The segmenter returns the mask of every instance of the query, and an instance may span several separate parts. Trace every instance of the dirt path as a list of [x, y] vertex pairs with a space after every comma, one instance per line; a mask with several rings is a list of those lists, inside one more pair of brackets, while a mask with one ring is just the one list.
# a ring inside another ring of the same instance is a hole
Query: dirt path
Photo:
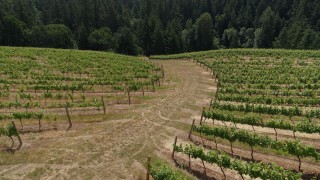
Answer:
[[0, 152], [0, 178], [17, 179], [24, 179], [28, 178], [35, 179], [76, 179], [143, 179], [145, 176], [145, 170], [142, 164], [148, 156], [152, 156], [156, 154], [166, 158], [166, 155], [160, 152], [166, 152], [165, 147], [171, 142], [175, 135], [185, 135], [189, 130], [192, 118], [199, 118], [203, 106], [208, 106], [215, 83], [207, 72], [193, 63], [186, 61], [176, 61], [154, 61], [160, 63], [164, 66], [166, 77], [164, 84], [153, 96], [155, 97], [145, 101], [145, 103], [128, 107], [127, 111], [119, 111], [119, 113], [130, 113], [129, 117], [120, 119], [118, 118], [113, 119], [107, 118], [102, 115], [98, 119], [106, 119], [105, 121], [87, 124], [79, 123], [74, 124], [74, 127], [69, 133], [62, 130], [33, 134], [26, 134], [22, 136], [23, 141], [25, 142], [21, 150], [13, 154]]

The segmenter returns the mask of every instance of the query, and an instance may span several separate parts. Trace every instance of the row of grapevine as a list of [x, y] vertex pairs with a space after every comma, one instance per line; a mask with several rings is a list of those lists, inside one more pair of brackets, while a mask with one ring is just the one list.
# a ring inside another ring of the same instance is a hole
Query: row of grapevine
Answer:
[[246, 115], [244, 116], [235, 116], [234, 114], [223, 111], [215, 110], [211, 110], [207, 111], [204, 111], [203, 116], [205, 118], [212, 119], [214, 122], [214, 120], [218, 120], [240, 124], [245, 124], [255, 126], [265, 127], [272, 128], [282, 129], [286, 130], [297, 131], [310, 134], [313, 133], [320, 133], [320, 126], [312, 124], [309, 120], [304, 120], [299, 122], [295, 124], [290, 123], [284, 120], [279, 119], [275, 120], [274, 119], [266, 121], [263, 121], [261, 117], [255, 116]]
[[282, 87], [278, 87], [274, 89], [273, 90], [270, 86], [271, 90], [255, 89], [241, 89], [234, 87], [228, 87], [224, 88], [220, 88], [218, 93], [241, 94], [239, 95], [251, 95], [249, 96], [256, 95], [273, 96], [277, 97], [279, 96], [302, 97], [315, 97], [320, 96], [320, 91], [312, 90], [306, 90], [303, 92], [292, 90], [283, 90], [279, 89]]
[[174, 145], [174, 151], [176, 152], [185, 154], [194, 159], [200, 159], [203, 163], [203, 161], [211, 164], [215, 164], [219, 166], [226, 179], [226, 177], [223, 168], [231, 169], [237, 171], [243, 179], [243, 175], [248, 175], [252, 178], [271, 179], [276, 179], [282, 180], [290, 179], [288, 180], [300, 179], [301, 174], [292, 172], [274, 164], [267, 164], [251, 162], [248, 163], [244, 161], [239, 160], [232, 158], [228, 155], [220, 151], [209, 151], [205, 152], [205, 150], [201, 147], [196, 147], [192, 145]]
[[267, 91], [271, 89], [272, 90], [280, 90], [284, 91], [297, 90], [301, 93], [304, 93], [301, 91], [306, 90], [310, 91], [311, 90], [317, 92], [319, 91], [320, 85], [318, 84], [303, 84], [299, 83], [285, 84], [280, 85], [274, 84], [269, 84], [269, 85], [258, 83], [260, 84], [243, 84], [231, 83], [227, 83], [219, 82], [219, 87], [224, 88], [237, 88], [240, 90], [263, 90]]
[[237, 105], [235, 104], [231, 104], [213, 103], [212, 106], [215, 109], [226, 110], [231, 111], [235, 111], [252, 112], [261, 114], [278, 115], [295, 116], [300, 116], [304, 115], [302, 109], [296, 106], [297, 107], [290, 107], [288, 108], [275, 106], [267, 105], [255, 104], [251, 104], [245, 103], [247, 104], [241, 104]]
[[320, 118], [320, 110], [318, 109], [312, 109], [306, 112], [303, 112], [302, 108], [296, 107], [298, 106], [292, 107], [281, 107], [268, 105], [254, 104], [241, 104], [237, 105], [233, 104], [229, 104], [225, 103], [226, 104], [218, 103], [213, 103], [211, 106], [216, 109], [232, 111], [237, 111], [250, 112], [262, 114], [277, 115], [283, 115], [291, 117], [294, 116], [304, 116], [308, 118]]
[[248, 103], [252, 103], [274, 105], [289, 105], [308, 106], [316, 106], [320, 105], [320, 99], [314, 98], [315, 99], [296, 98], [292, 97], [286, 98], [281, 97], [261, 96], [249, 96], [233, 94], [224, 93], [224, 94], [219, 93], [219, 95], [217, 98], [218, 100], [223, 101], [242, 102]]
[[320, 155], [315, 148], [309, 145], [302, 144], [301, 142], [296, 140], [294, 141], [290, 140], [282, 141], [276, 141], [265, 135], [259, 135], [255, 133], [251, 133], [247, 131], [234, 128], [220, 127], [211, 127], [203, 125], [201, 126], [194, 126], [193, 131], [203, 134], [206, 136], [212, 136], [217, 137], [228, 140], [230, 143], [232, 149], [232, 143], [236, 141], [247, 144], [251, 147], [252, 158], [253, 160], [253, 147], [256, 146], [277, 150], [281, 150], [297, 157], [298, 157], [300, 163], [299, 168], [301, 164], [301, 158], [306, 157], [310, 157], [316, 159], [316, 160], [320, 159]]

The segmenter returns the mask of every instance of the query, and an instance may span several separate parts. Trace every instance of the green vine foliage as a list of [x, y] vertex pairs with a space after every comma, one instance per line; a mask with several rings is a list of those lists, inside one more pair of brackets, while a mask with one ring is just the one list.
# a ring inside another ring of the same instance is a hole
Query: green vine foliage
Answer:
[[201, 147], [197, 147], [193, 145], [178, 145], [180, 146], [174, 145], [174, 151], [188, 155], [195, 159], [200, 159], [208, 163], [212, 164], [216, 164], [221, 167], [236, 170], [239, 174], [244, 175], [248, 175], [252, 178], [270, 179], [287, 180], [293, 180], [301, 178], [301, 174], [292, 172], [293, 171], [286, 170], [282, 167], [274, 164], [267, 164], [251, 162], [247, 163], [247, 162], [231, 158], [230, 156], [222, 152], [218, 151], [206, 151]]
[[274, 120], [274, 119], [264, 122], [261, 117], [248, 115], [240, 116], [236, 116], [229, 112], [222, 111], [214, 109], [215, 110], [204, 111], [204, 117], [207, 118], [215, 120], [220, 120], [228, 122], [243, 124], [252, 125], [256, 126], [274, 128], [287, 130], [296, 131], [312, 134], [313, 133], [320, 133], [320, 126], [312, 124], [308, 119], [302, 120], [297, 123], [294, 126], [293, 124], [283, 120], [279, 119]]
[[0, 127], [0, 136], [5, 136], [9, 137], [18, 136], [19, 134], [17, 130], [12, 124], [8, 124], [8, 125], [4, 127]]
[[300, 142], [296, 140], [276, 141], [265, 135], [259, 135], [255, 133], [251, 133], [245, 130], [238, 130], [234, 128], [220, 127], [211, 127], [203, 125], [201, 126], [194, 126], [193, 131], [203, 134], [207, 136], [213, 136], [225, 139], [233, 143], [236, 139], [239, 142], [250, 145], [251, 147], [256, 146], [278, 150], [281, 150], [295, 156], [300, 157], [311, 157], [317, 160], [320, 160], [320, 155], [315, 148], [309, 145], [305, 145]]

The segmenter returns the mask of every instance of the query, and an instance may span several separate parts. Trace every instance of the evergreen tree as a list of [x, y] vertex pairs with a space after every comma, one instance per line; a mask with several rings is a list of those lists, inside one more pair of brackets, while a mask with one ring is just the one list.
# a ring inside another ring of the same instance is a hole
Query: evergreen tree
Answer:
[[263, 32], [264, 31], [260, 28], [259, 28], [255, 30], [254, 35], [254, 47], [257, 48], [262, 47], [264, 46], [263, 42], [264, 44], [264, 37], [265, 39]]
[[35, 26], [31, 29], [30, 42], [32, 46], [39, 47], [46, 47], [48, 45], [47, 34], [48, 34], [47, 31], [46, 27], [43, 25], [39, 25], [41, 26]]
[[272, 47], [272, 43], [275, 37], [275, 32], [276, 18], [275, 14], [269, 6], [263, 13], [261, 16], [260, 20], [261, 24], [261, 31], [262, 31], [259, 38], [260, 38], [261, 42], [258, 47], [266, 48], [268, 47]]
[[101, 28], [100, 28], [93, 31], [88, 38], [89, 47], [94, 50], [100, 50], [105, 51], [110, 49], [114, 47], [113, 39], [111, 30], [109, 28], [105, 27]]
[[84, 25], [85, 24], [81, 24], [80, 28], [79, 26], [78, 35], [78, 45], [79, 49], [87, 49], [89, 48], [89, 44], [88, 39], [89, 35], [88, 31]]
[[144, 53], [146, 56], [150, 56], [151, 55], [152, 37], [152, 33], [153, 31], [149, 22], [148, 18], [146, 18], [144, 19], [143, 34], [142, 40], [143, 42]]
[[205, 13], [201, 15], [196, 21], [195, 39], [197, 44], [197, 50], [208, 50], [213, 48], [213, 24], [211, 15], [209, 13]]
[[3, 34], [4, 33], [3, 30], [3, 26], [1, 20], [0, 22], [0, 44], [2, 44]]
[[301, 40], [298, 46], [299, 49], [311, 49], [315, 48], [316, 45], [315, 44], [317, 37], [317, 33], [310, 28], [309, 28], [305, 30], [304, 29], [303, 36], [302, 35]]
[[216, 16], [215, 19], [215, 28], [219, 37], [222, 37], [224, 30], [228, 28], [228, 21], [225, 15], [224, 14], [220, 14]]
[[245, 27], [242, 27], [239, 33], [240, 39], [240, 41], [241, 47], [246, 48], [252, 48], [254, 44], [254, 32], [255, 32], [254, 28], [250, 28], [246, 29]]
[[284, 27], [281, 32], [279, 36], [274, 43], [274, 47], [279, 48], [288, 48], [292, 47], [290, 45], [289, 39], [288, 28], [286, 27]]
[[51, 24], [46, 26], [46, 32], [47, 40], [46, 45], [47, 47], [58, 48], [73, 48], [75, 43], [73, 35], [70, 29], [64, 25], [60, 24]]
[[165, 39], [166, 43], [166, 53], [170, 53], [169, 54], [173, 53], [177, 53], [181, 52], [182, 48], [181, 43], [181, 35], [182, 29], [181, 24], [179, 19], [175, 18], [169, 23], [165, 33], [166, 35]]
[[192, 21], [193, 20], [189, 19], [186, 24], [186, 28], [182, 31], [181, 35], [182, 47], [183, 51], [187, 52], [192, 51], [192, 45], [194, 34]]
[[222, 38], [222, 45], [223, 43], [224, 47], [229, 48], [238, 48], [240, 45], [240, 41], [239, 37], [238, 32], [237, 30], [233, 28], [230, 28], [225, 30]]
[[19, 46], [24, 45], [24, 44], [26, 40], [26, 26], [23, 22], [12, 16], [6, 16], [3, 21], [4, 30], [3, 31], [3, 44], [6, 45], [15, 46]]
[[[138, 49], [139, 53], [147, 55], [156, 54], [206, 50], [220, 47], [220, 43], [225, 47], [253, 47], [270, 48], [274, 47], [287, 48], [298, 48], [317, 49], [320, 29], [320, 0], [275, 0], [271, 1], [265, 0], [221, 0], [217, 1], [207, 0], [134, 0], [130, 1], [102, 0], [82, 0], [76, 1], [54, 0], [2, 0], [0, 4], [0, 17], [3, 27], [0, 31], [0, 45], [51, 46], [63, 48], [100, 49], [89, 45], [88, 38], [91, 32], [102, 27], [109, 27], [114, 36], [122, 37], [119, 29], [130, 28], [134, 43], [134, 49]], [[65, 38], [59, 38], [53, 40], [50, 36], [44, 38], [49, 24], [64, 24], [71, 32], [69, 44], [65, 46]], [[124, 48], [123, 51], [118, 48], [118, 52], [127, 52]], [[237, 33], [240, 44], [236, 42], [237, 37]], [[72, 38], [75, 37], [77, 41]]]
[[158, 20], [155, 25], [155, 27], [154, 31], [152, 35], [152, 54], [163, 54], [164, 52], [164, 48], [163, 48], [165, 44], [164, 39], [163, 30], [163, 26], [160, 20]]
[[138, 48], [136, 44], [134, 36], [131, 30], [132, 29], [126, 28], [128, 27], [124, 27], [122, 28], [121, 28], [116, 32], [115, 37], [116, 45], [115, 43], [116, 51], [119, 53], [131, 55], [137, 55], [138, 51], [137, 50]]
[[260, 18], [261, 16], [268, 6], [266, 0], [261, 0], [255, 9], [255, 19], [254, 21], [256, 26], [258, 26], [259, 22], [260, 22]]

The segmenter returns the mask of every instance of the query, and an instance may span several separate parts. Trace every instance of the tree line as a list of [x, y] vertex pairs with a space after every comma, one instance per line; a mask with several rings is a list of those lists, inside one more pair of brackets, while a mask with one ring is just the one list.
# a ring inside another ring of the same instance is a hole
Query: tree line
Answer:
[[314, 0], [182, 0], [56, 0], [0, 0], [0, 45], [86, 49], [106, 51], [112, 51], [120, 53], [133, 55], [142, 54], [146, 55], [157, 54], [168, 54], [222, 48], [277, 48], [300, 49], [320, 49], [320, 1]]

